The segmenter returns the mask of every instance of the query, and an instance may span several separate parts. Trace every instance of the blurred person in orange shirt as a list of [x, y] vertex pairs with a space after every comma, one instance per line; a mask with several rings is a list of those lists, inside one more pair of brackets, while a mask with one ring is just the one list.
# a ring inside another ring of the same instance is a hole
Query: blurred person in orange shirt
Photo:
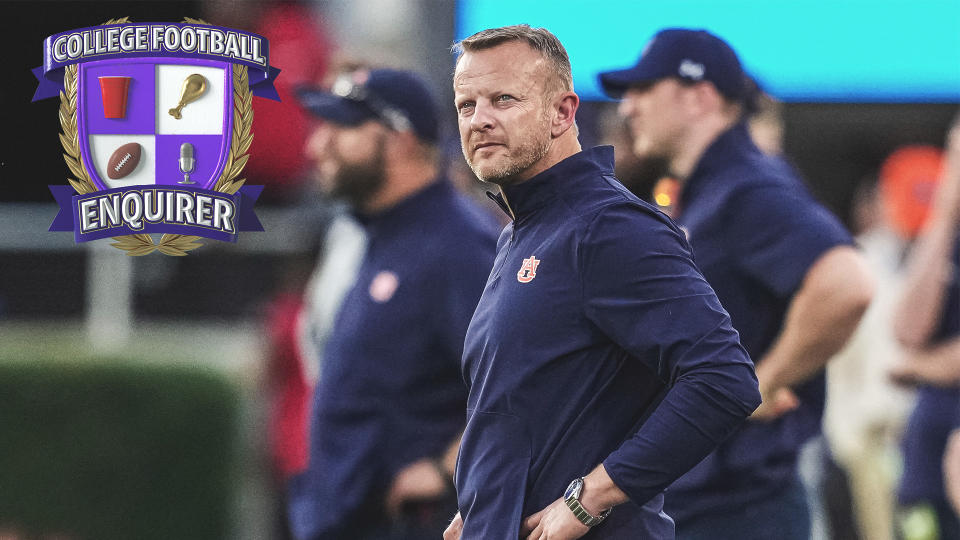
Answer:
[[909, 145], [897, 149], [882, 163], [875, 186], [861, 186], [855, 198], [854, 217], [858, 234], [857, 241], [878, 282], [877, 294], [848, 345], [831, 360], [828, 369], [828, 392], [824, 429], [833, 456], [846, 472], [857, 526], [864, 538], [886, 540], [895, 539], [894, 524], [895, 493], [900, 456], [898, 445], [913, 402], [911, 393], [895, 385], [888, 377], [889, 370], [902, 361], [905, 353], [893, 334], [893, 318], [904, 280], [904, 255], [929, 212], [933, 191], [942, 168], [942, 153], [937, 147]]
[[893, 379], [904, 384], [918, 385], [918, 398], [903, 439], [904, 471], [899, 490], [899, 499], [903, 509], [901, 532], [906, 540], [923, 538], [960, 539], [960, 522], [956, 508], [960, 491], [960, 270], [960, 122], [959, 115], [951, 129], [947, 139], [945, 164], [930, 215], [910, 253], [902, 296], [895, 317], [895, 336], [906, 349], [904, 360], [892, 370]]

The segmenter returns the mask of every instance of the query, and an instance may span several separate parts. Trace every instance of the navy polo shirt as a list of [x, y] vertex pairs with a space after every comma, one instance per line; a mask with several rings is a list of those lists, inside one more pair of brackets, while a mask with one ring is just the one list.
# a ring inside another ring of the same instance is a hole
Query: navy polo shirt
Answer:
[[368, 512], [377, 510], [394, 475], [404, 466], [423, 457], [440, 457], [462, 429], [466, 393], [459, 367], [464, 335], [493, 260], [497, 227], [492, 217], [459, 193], [448, 182], [441, 179], [380, 214], [362, 218], [368, 234], [368, 248], [360, 266], [355, 285], [345, 295], [326, 344], [314, 401], [308, 471], [296, 480], [292, 495], [297, 506], [297, 529], [311, 538], [348, 538], [355, 520], [376, 520]]
[[613, 148], [600, 147], [575, 154], [531, 179], [505, 189], [501, 205], [516, 218], [501, 232], [495, 263], [467, 333], [462, 368], [470, 390], [466, 426], [460, 449], [456, 479], [464, 540], [516, 540], [523, 519], [561, 497], [568, 483], [602, 463], [614, 481], [632, 500], [615, 508], [606, 520], [583, 538], [661, 539], [674, 537], [672, 521], [662, 511], [662, 489], [701, 459], [750, 414], [760, 403], [753, 367], [716, 296], [695, 265], [682, 232], [664, 215], [628, 192], [613, 175]]
[[[950, 432], [960, 427], [960, 388], [942, 388], [923, 386], [918, 389], [916, 403], [902, 439], [904, 469], [899, 490], [900, 504], [909, 505], [925, 502], [939, 503], [944, 507], [948, 507], [943, 481], [942, 458]], [[945, 292], [947, 296], [937, 330], [931, 340], [932, 345], [960, 337], [960, 239], [953, 253], [954, 267], [953, 277]]]
[[[837, 218], [815, 201], [785, 161], [764, 155], [751, 141], [746, 127], [742, 122], [719, 136], [705, 152], [681, 191], [678, 222], [685, 231], [699, 266], [729, 314], [745, 348], [759, 365], [781, 330], [789, 304], [812, 264], [829, 249], [842, 245], [852, 245], [853, 240]], [[825, 377], [821, 374], [794, 389], [802, 403], [798, 409], [772, 422], [747, 422], [704, 461], [669, 488], [667, 499], [667, 512], [681, 520], [706, 511], [736, 508], [767, 496], [796, 480], [795, 459], [801, 445], [820, 430], [825, 394]]]

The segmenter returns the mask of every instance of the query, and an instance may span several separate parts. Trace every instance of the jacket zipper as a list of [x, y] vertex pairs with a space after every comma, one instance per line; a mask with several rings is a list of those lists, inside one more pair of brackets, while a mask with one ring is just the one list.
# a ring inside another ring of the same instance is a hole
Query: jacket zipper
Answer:
[[504, 249], [504, 253], [499, 266], [494, 270], [493, 275], [499, 277], [503, 267], [505, 264], [513, 245], [516, 233], [516, 217], [507, 199], [505, 193], [501, 188], [499, 197], [490, 192], [486, 192], [487, 196], [492, 200], [511, 217], [513, 222], [509, 241], [507, 245]]

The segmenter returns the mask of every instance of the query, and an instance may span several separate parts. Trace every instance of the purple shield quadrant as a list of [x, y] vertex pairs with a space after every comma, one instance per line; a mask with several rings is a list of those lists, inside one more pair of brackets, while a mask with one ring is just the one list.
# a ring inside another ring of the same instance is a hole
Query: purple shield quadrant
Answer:
[[182, 143], [193, 144], [195, 164], [194, 170], [190, 174], [190, 180], [196, 182], [196, 187], [212, 189], [222, 171], [220, 160], [223, 149], [223, 137], [219, 135], [156, 135], [156, 142], [156, 183], [165, 185], [176, 184], [184, 179], [184, 175], [180, 169], [179, 160]]
[[[156, 117], [154, 108], [155, 90], [155, 62], [119, 62], [105, 61], [82, 65], [82, 100], [81, 105], [84, 116], [83, 123], [88, 134], [155, 134]], [[105, 118], [99, 80], [99, 76], [126, 76], [131, 77], [128, 91], [125, 117], [121, 119], [113, 119]]]

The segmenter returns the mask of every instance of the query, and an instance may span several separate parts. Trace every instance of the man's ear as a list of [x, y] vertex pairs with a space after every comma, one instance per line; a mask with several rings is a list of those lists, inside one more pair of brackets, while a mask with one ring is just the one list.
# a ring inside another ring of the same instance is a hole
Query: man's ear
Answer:
[[572, 91], [566, 91], [557, 96], [552, 103], [553, 110], [551, 130], [551, 136], [555, 138], [559, 137], [574, 125], [575, 121], [575, 115], [579, 105], [579, 97]]
[[399, 158], [413, 154], [417, 151], [418, 142], [418, 138], [412, 130], [398, 132], [394, 131], [388, 131], [386, 139], [386, 155], [391, 162], [395, 162]]
[[688, 92], [689, 101], [688, 106], [699, 115], [709, 112], [720, 110], [724, 103], [723, 97], [712, 83], [707, 81], [701, 81], [691, 87], [692, 92]]

